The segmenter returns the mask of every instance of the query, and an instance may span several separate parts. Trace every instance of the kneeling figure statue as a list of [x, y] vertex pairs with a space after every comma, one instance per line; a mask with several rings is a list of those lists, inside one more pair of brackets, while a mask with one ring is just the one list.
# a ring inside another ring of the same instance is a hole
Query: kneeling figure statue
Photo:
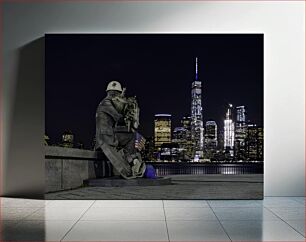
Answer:
[[123, 90], [120, 83], [116, 81], [111, 81], [106, 88], [107, 95], [100, 103], [96, 112], [96, 143], [95, 150], [101, 149], [109, 160], [115, 169], [123, 178], [128, 179], [139, 177], [143, 177], [146, 169], [146, 165], [142, 160], [140, 154], [135, 147], [136, 132], [139, 125], [139, 109], [137, 101], [135, 97], [125, 97], [125, 87]]

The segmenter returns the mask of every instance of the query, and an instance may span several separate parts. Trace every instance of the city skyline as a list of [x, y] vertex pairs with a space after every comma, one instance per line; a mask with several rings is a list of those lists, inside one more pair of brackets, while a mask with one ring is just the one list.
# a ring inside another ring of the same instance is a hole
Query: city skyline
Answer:
[[[148, 151], [144, 150], [145, 157], [152, 157], [148, 160], [167, 160], [199, 162], [218, 161], [222, 162], [227, 161], [254, 161], [258, 162], [263, 161], [263, 127], [251, 122], [246, 121], [246, 106], [241, 106], [234, 107], [229, 103], [224, 118], [224, 126], [219, 128], [214, 120], [206, 121], [202, 134], [203, 138], [203, 149], [198, 149], [196, 142], [192, 136], [192, 117], [183, 116], [181, 120], [181, 125], [176, 127], [171, 126], [171, 114], [155, 114], [155, 130], [153, 138], [156, 141], [152, 144], [149, 138]], [[151, 145], [154, 145], [155, 155], [152, 152]], [[196, 151], [203, 151], [202, 156]], [[192, 106], [191, 110], [193, 110], [193, 104]], [[196, 138], [200, 139], [200, 136]]]
[[[119, 80], [127, 89], [127, 95], [136, 95], [141, 109], [140, 118], [141, 125], [140, 132], [145, 136], [152, 136], [154, 132], [154, 115], [158, 113], [171, 113], [173, 120], [173, 128], [178, 127], [182, 116], [190, 116], [190, 106], [191, 100], [190, 87], [194, 79], [194, 58], [199, 57], [199, 78], [202, 82], [203, 124], [210, 120], [216, 121], [218, 127], [222, 127], [226, 107], [230, 102], [235, 106], [244, 105], [253, 112], [248, 113], [248, 118], [258, 125], [263, 127], [263, 39], [261, 34], [227, 34], [161, 35], [46, 35], [46, 133], [54, 142], [65, 130], [69, 129], [75, 134], [75, 138], [89, 147], [94, 134], [95, 127], [93, 114], [99, 101], [104, 98], [106, 83], [113, 79]], [[134, 51], [136, 55], [130, 55]], [[105, 49], [109, 45], [109, 50]], [[84, 130], [79, 129], [84, 126]]]

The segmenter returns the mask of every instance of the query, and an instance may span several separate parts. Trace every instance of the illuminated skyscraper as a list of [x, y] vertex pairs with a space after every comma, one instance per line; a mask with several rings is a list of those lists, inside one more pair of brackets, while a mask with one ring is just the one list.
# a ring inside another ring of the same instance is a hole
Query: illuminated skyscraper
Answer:
[[202, 102], [202, 83], [198, 78], [198, 58], [196, 58], [195, 79], [193, 83], [192, 82], [191, 99], [191, 138], [194, 145], [194, 151], [193, 149], [194, 157], [196, 158], [203, 157], [203, 147], [204, 143], [203, 134], [204, 129], [203, 126]]
[[178, 143], [180, 147], [181, 147], [185, 145], [187, 141], [187, 130], [183, 127], [175, 127], [173, 131], [173, 135], [172, 142], [177, 143]]
[[257, 130], [257, 160], [259, 161], [263, 161], [264, 157], [264, 135], [263, 131], [264, 132], [262, 127], [258, 127]]
[[178, 154], [177, 158], [182, 160], [190, 160], [191, 157], [189, 153], [190, 149], [190, 145], [192, 145], [192, 143], [190, 141], [190, 130], [187, 129], [183, 127], [175, 127], [173, 131], [173, 135], [172, 142], [178, 144]]
[[247, 159], [251, 161], [256, 161], [257, 159], [257, 150], [258, 146], [257, 141], [257, 126], [254, 124], [248, 124], [247, 129], [246, 146]]
[[162, 144], [167, 143], [171, 143], [171, 115], [169, 114], [156, 114], [154, 124], [155, 124], [154, 133], [154, 146], [156, 151], [159, 151], [161, 147]]
[[262, 127], [258, 127], [254, 124], [250, 124], [248, 125], [247, 126], [246, 146], [246, 155], [248, 160], [251, 161], [263, 161], [263, 129]]
[[212, 121], [207, 121], [205, 126], [205, 130], [204, 147], [206, 152], [208, 151], [212, 152], [216, 150], [218, 144], [217, 139], [217, 126], [216, 122], [211, 120]]
[[238, 160], [244, 160], [245, 158], [245, 141], [247, 132], [246, 119], [246, 111], [245, 106], [238, 106], [237, 108], [236, 106], [236, 111], [237, 117], [236, 115], [235, 132], [235, 140], [234, 144], [235, 148], [235, 158]]
[[[190, 133], [191, 131], [191, 117], [189, 116], [184, 116], [181, 121], [182, 127], [184, 127], [187, 131], [188, 129]], [[188, 135], [191, 137], [191, 134]]]
[[237, 106], [236, 109], [237, 116], [237, 120], [236, 121], [241, 124], [241, 123], [245, 124], [246, 120], [246, 113], [245, 106]]
[[234, 126], [232, 110], [232, 104], [229, 104], [229, 106], [226, 113], [226, 117], [224, 121], [224, 148], [225, 152], [229, 152], [231, 157], [232, 156], [234, 155], [233, 151], [234, 145], [234, 134], [235, 136], [234, 130]]
[[190, 159], [194, 157], [193, 150], [194, 147], [193, 142], [191, 136], [191, 117], [189, 116], [184, 116], [181, 121], [182, 126], [186, 131], [186, 143], [184, 145], [186, 158]]

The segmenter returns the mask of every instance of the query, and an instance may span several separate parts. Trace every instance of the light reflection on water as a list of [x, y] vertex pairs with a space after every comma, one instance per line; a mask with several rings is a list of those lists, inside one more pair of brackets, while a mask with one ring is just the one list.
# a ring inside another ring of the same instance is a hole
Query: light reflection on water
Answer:
[[157, 174], [161, 176], [168, 175], [191, 175], [214, 174], [223, 174], [227, 175], [244, 174], [263, 174], [263, 163], [259, 164], [252, 163], [248, 164], [211, 164], [207, 165], [203, 164], [174, 164], [160, 163], [158, 164], [150, 163], [155, 167]]

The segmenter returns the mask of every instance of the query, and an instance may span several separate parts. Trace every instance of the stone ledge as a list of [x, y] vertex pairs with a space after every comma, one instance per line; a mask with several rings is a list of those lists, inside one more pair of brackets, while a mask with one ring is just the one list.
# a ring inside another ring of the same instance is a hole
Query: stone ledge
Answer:
[[70, 148], [55, 146], [45, 146], [45, 156], [47, 159], [50, 158], [71, 158], [87, 160], [90, 159], [101, 159], [102, 157], [102, 152], [90, 150], [80, 149], [74, 148]]

